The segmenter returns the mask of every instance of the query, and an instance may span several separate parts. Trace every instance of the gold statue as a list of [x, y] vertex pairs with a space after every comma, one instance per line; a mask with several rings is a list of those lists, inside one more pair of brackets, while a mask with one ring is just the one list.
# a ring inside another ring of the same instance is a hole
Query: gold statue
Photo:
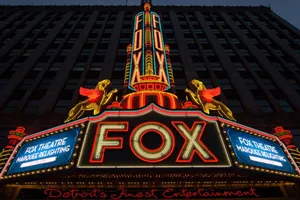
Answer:
[[74, 120], [80, 118], [85, 111], [88, 111], [93, 110], [93, 114], [96, 115], [100, 113], [102, 107], [108, 103], [112, 98], [114, 94], [118, 92], [117, 88], [113, 90], [108, 93], [107, 92], [108, 88], [111, 84], [111, 80], [106, 79], [105, 80], [99, 81], [95, 88], [96, 89], [89, 89], [81, 87], [80, 88], [79, 93], [80, 91], [80, 95], [88, 97], [88, 99], [77, 104], [71, 109], [68, 115], [68, 117], [65, 121], [65, 123], [70, 122], [68, 121]]
[[187, 93], [194, 103], [201, 107], [206, 114], [210, 114], [210, 110], [216, 110], [221, 117], [225, 117], [233, 121], [236, 121], [231, 110], [221, 102], [220, 102], [212, 98], [219, 95], [220, 95], [221, 91], [220, 87], [219, 87], [212, 89], [206, 89], [205, 85], [200, 81], [195, 79], [190, 82], [196, 87], [196, 91], [194, 92], [187, 88], [185, 90], [186, 94]]

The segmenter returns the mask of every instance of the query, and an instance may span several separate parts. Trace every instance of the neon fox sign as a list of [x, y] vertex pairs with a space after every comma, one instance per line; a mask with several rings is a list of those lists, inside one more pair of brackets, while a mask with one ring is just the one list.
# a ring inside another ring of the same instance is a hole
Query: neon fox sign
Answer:
[[79, 168], [128, 168], [132, 166], [136, 168], [163, 168], [206, 167], [210, 166], [219, 167], [230, 167], [231, 163], [216, 121], [211, 119], [206, 118], [198, 111], [192, 111], [176, 110], [172, 111], [159, 108], [153, 104], [139, 110], [123, 111], [108, 111], [99, 116], [92, 119], [87, 128], [88, 133], [85, 137], [82, 148], [88, 150], [81, 152], [78, 165]]
[[159, 15], [154, 12], [150, 12], [150, 8], [145, 3], [144, 10], [146, 11], [138, 13], [135, 17], [134, 29], [133, 34], [133, 42], [131, 56], [131, 65], [129, 75], [129, 83], [128, 88], [134, 90], [134, 84], [140, 82], [141, 76], [146, 75], [155, 75], [159, 77], [159, 81], [164, 83], [168, 85], [166, 90], [170, 88], [170, 79], [169, 75], [167, 62], [166, 57], [166, 53], [163, 38], [161, 24]]
[[[129, 143], [131, 151], [136, 157], [145, 162], [152, 163], [158, 163], [168, 158], [173, 153], [176, 142], [173, 131], [165, 125], [159, 122], [152, 121], [142, 123], [137, 126], [130, 132]], [[218, 162], [218, 158], [209, 150], [201, 140], [201, 137], [206, 126], [206, 122], [202, 121], [196, 121], [190, 129], [183, 121], [172, 121], [171, 123], [173, 126], [184, 139], [185, 141], [176, 159], [176, 163], [190, 163], [195, 155], [196, 154], [200, 157], [203, 162]], [[128, 129], [129, 121], [122, 121], [120, 122], [98, 122], [96, 136], [91, 154], [90, 161], [92, 163], [103, 163], [105, 160], [105, 151], [116, 149], [123, 149], [123, 143], [125, 142], [122, 137], [111, 137], [108, 135], [112, 132], [121, 132], [128, 133]], [[142, 138], [147, 133], [151, 134], [156, 133], [161, 137], [161, 143], [159, 147], [155, 149], [150, 149], [144, 146]]]

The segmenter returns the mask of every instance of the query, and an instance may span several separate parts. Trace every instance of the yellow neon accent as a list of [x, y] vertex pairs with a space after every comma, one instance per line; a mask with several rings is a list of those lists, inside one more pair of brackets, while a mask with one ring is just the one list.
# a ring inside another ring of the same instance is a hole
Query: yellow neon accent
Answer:
[[127, 53], [131, 52], [132, 50], [132, 45], [130, 44], [128, 45], [127, 46]]
[[150, 25], [150, 13], [149, 12], [145, 12], [145, 25]]
[[153, 62], [152, 56], [152, 52], [149, 50], [147, 50], [146, 53], [146, 75], [152, 75], [154, 74], [153, 65], [152, 60]]
[[132, 45], [130, 44], [128, 45], [127, 46], [127, 54], [128, 58], [126, 64], [125, 70], [124, 81], [124, 85], [128, 84], [129, 77], [130, 71], [130, 60], [131, 62], [130, 57], [132, 50]]
[[93, 114], [95, 115], [99, 114], [103, 106], [107, 104], [112, 98], [114, 94], [118, 92], [117, 88], [113, 90], [108, 93], [108, 89], [111, 84], [111, 81], [107, 79], [104, 80], [100, 81], [99, 81], [95, 88], [95, 89], [100, 91], [103, 94], [97, 102], [93, 103], [88, 99], [78, 103], [69, 111], [68, 117], [65, 121], [65, 123], [77, 119], [81, 117], [85, 111], [89, 111], [93, 110]]
[[189, 96], [193, 102], [194, 103], [199, 106], [201, 107], [206, 114], [210, 114], [210, 110], [216, 110], [221, 117], [225, 117], [233, 121], [236, 121], [235, 118], [234, 118], [231, 110], [221, 102], [214, 99], [212, 99], [212, 102], [203, 102], [201, 97], [200, 94], [202, 91], [206, 89], [205, 85], [200, 81], [195, 79], [191, 81], [192, 85], [196, 88], [196, 91], [194, 92], [187, 88], [186, 87], [185, 91]]
[[149, 2], [145, 2], [147, 3], [144, 3], [144, 11], [150, 11], [151, 7], [151, 4]]
[[149, 27], [146, 28], [145, 36], [145, 40], [146, 46], [150, 46], [151, 47], [152, 46], [151, 39], [151, 32]]
[[170, 83], [174, 85], [175, 82], [172, 68], [171, 61], [169, 57], [169, 55], [170, 49], [168, 45], [165, 45], [166, 58], [167, 58], [168, 71], [170, 82]]

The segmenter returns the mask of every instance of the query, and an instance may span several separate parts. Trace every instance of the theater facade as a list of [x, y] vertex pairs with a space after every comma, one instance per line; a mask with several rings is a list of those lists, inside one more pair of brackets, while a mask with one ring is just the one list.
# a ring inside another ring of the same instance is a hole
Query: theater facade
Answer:
[[[252, 128], [235, 120], [234, 113], [225, 104], [214, 98], [222, 93], [221, 88], [207, 88], [201, 80], [194, 79], [185, 90], [186, 99], [183, 104], [175, 93], [176, 83], [173, 74], [169, 46], [165, 44], [159, 15], [151, 10], [151, 2], [145, 1], [142, 9], [135, 17], [132, 44], [127, 45], [127, 60], [125, 71], [123, 92], [111, 87], [111, 80], [105, 79], [99, 81], [95, 88], [80, 88], [79, 93], [87, 98], [71, 108], [65, 121], [60, 125], [28, 136], [23, 126], [9, 132], [7, 145], [0, 155], [2, 194], [3, 199], [206, 199], [296, 199], [300, 195], [298, 185], [300, 178], [300, 154], [297, 148], [293, 145], [291, 132], [279, 126], [274, 128], [274, 133], [269, 133]], [[123, 94], [121, 99], [116, 98], [116, 94]], [[89, 117], [81, 117], [87, 112]]]

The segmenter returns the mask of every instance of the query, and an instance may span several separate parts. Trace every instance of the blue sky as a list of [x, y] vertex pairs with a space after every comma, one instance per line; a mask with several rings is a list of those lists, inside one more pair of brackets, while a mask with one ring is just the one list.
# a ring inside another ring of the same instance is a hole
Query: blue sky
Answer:
[[[237, 6], [235, 5], [252, 6], [256, 6], [263, 5], [268, 6], [270, 5], [273, 11], [286, 20], [295, 26], [300, 30], [300, 0], [152, 0], [153, 5], [208, 5], [206, 6], [220, 5]], [[0, 0], [0, 5], [124, 5], [127, 0]], [[140, 2], [140, 0], [128, 0], [128, 5], [138, 5]]]

